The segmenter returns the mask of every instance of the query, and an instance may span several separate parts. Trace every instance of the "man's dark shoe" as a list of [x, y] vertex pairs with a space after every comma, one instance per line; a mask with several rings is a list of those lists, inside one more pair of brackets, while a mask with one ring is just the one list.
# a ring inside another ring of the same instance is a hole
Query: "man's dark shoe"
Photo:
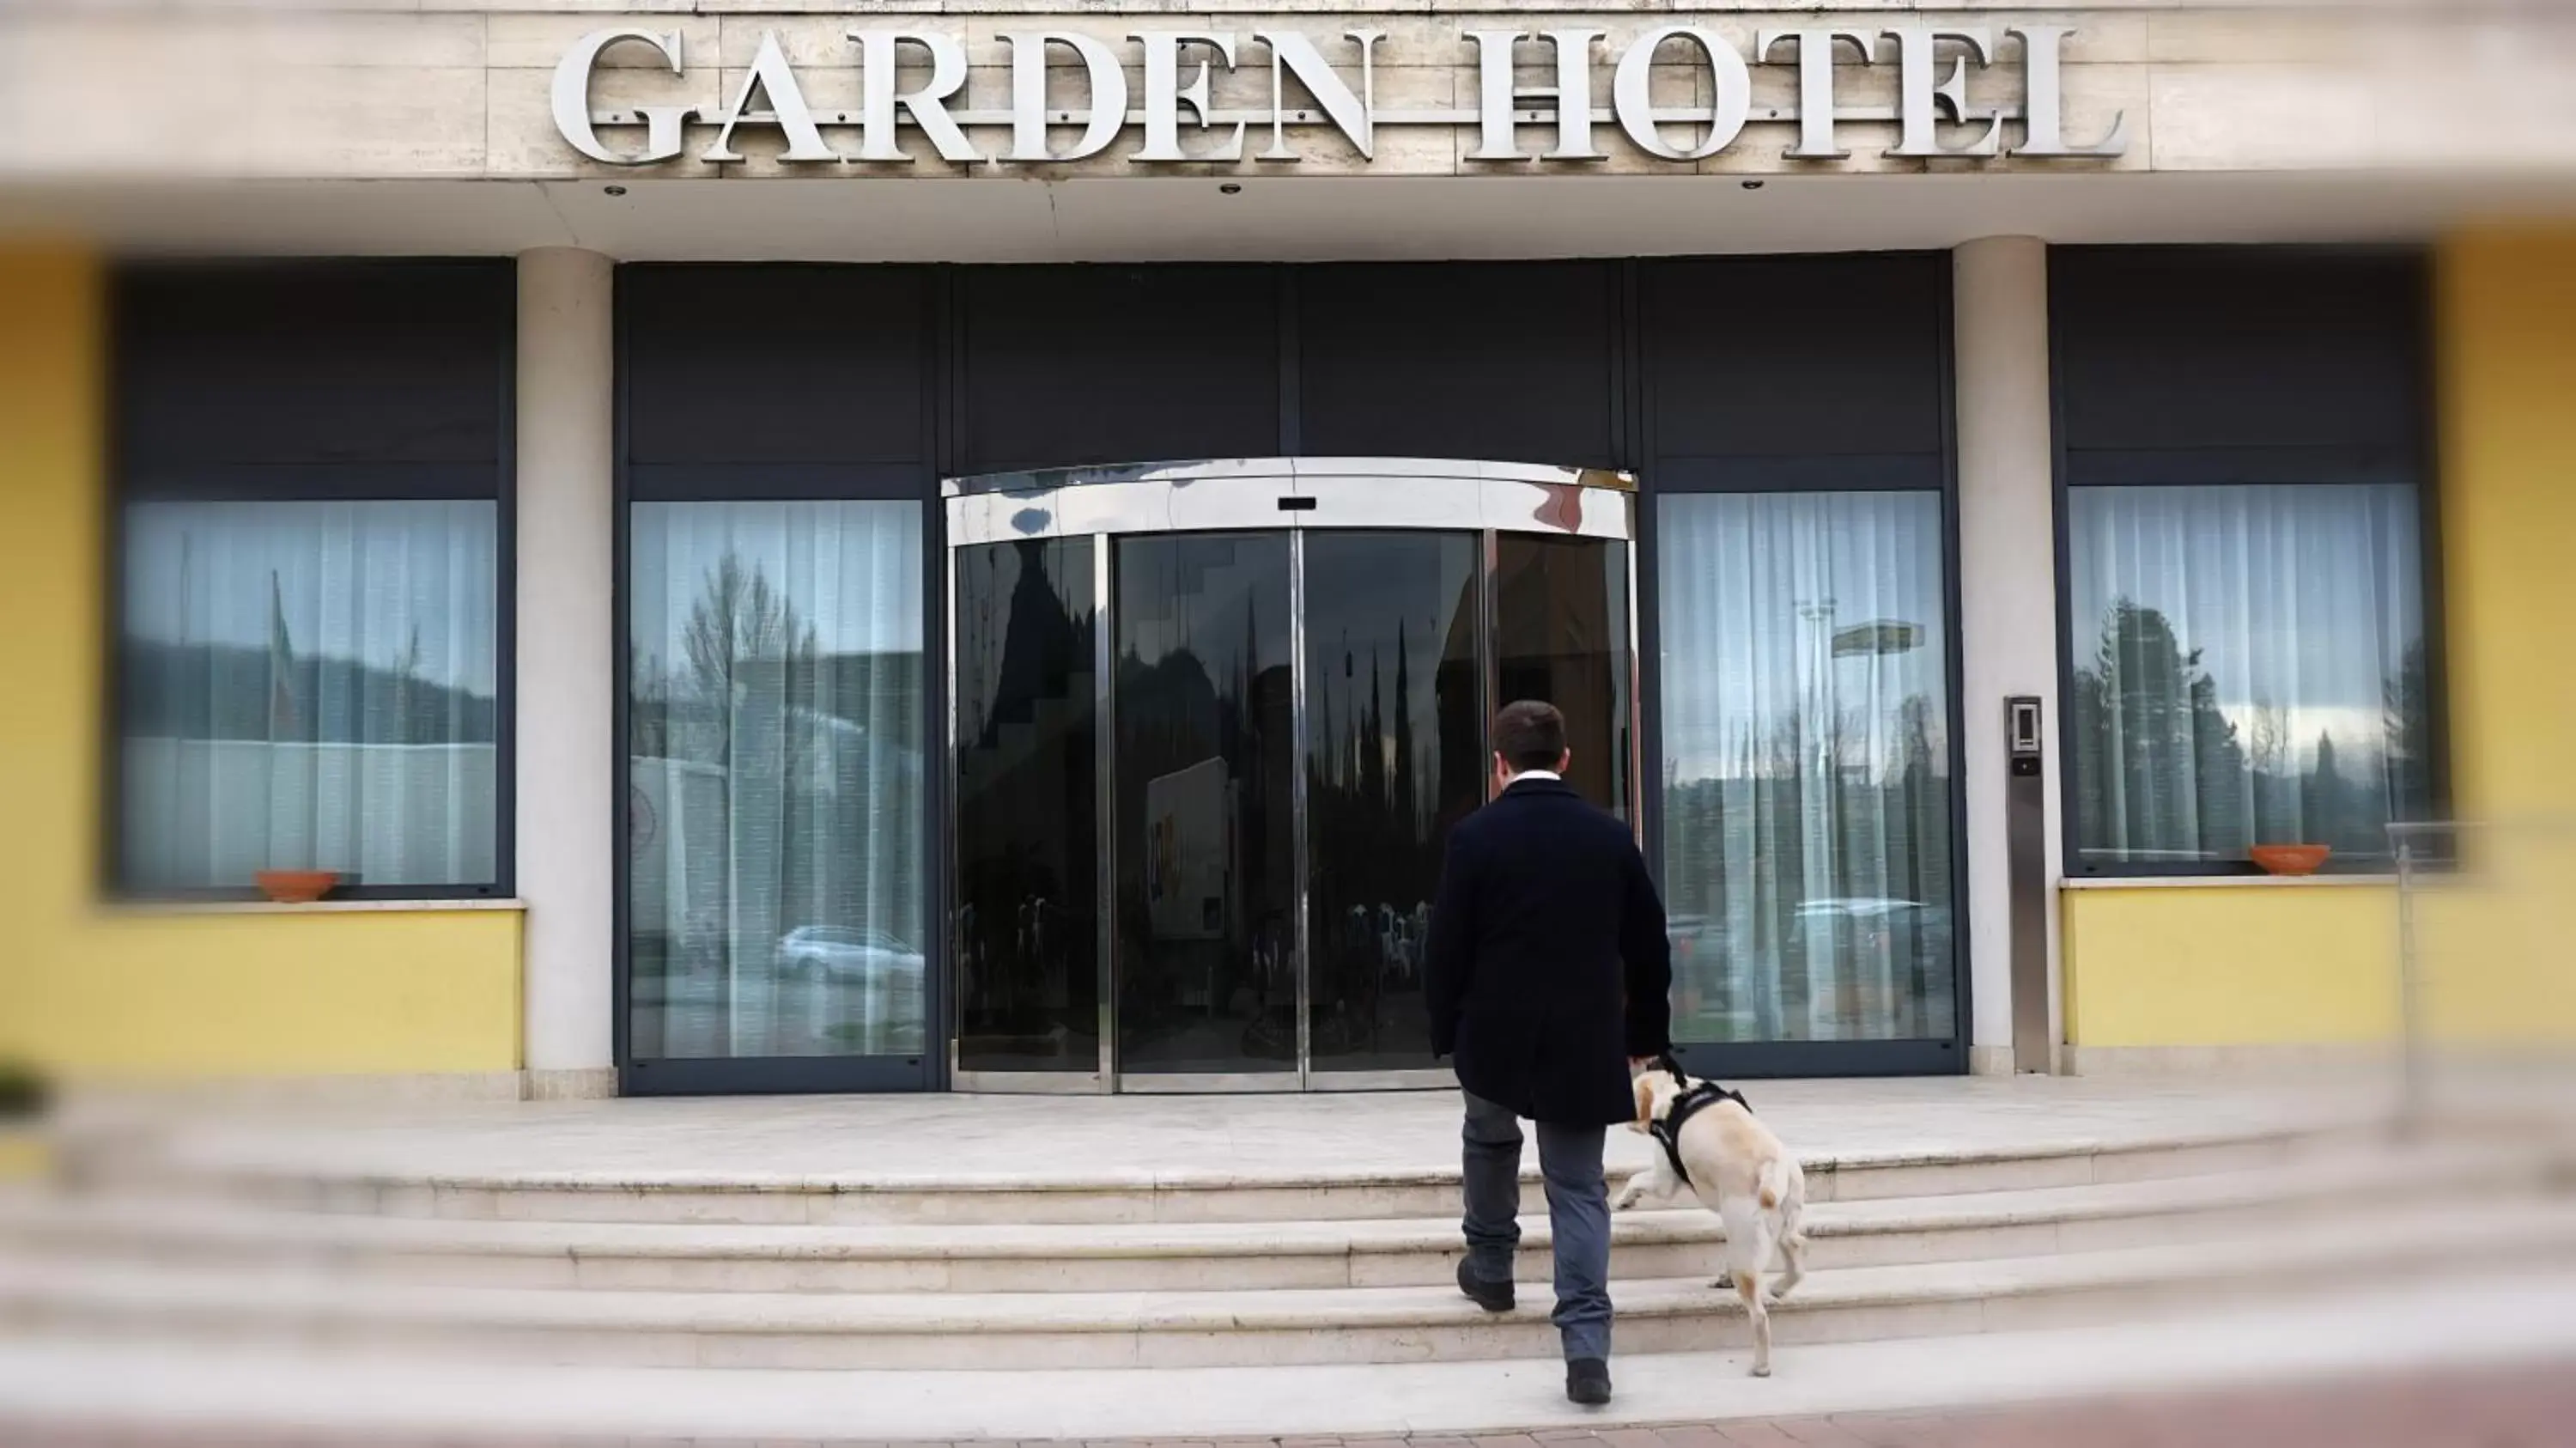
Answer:
[[1567, 1365], [1567, 1397], [1573, 1403], [1586, 1406], [1608, 1405], [1612, 1397], [1611, 1381], [1606, 1360], [1586, 1358], [1570, 1360]]
[[1483, 1281], [1471, 1276], [1469, 1260], [1461, 1259], [1457, 1272], [1457, 1284], [1463, 1294], [1488, 1312], [1503, 1313], [1513, 1310], [1515, 1303], [1514, 1283], [1507, 1279], [1498, 1283]]

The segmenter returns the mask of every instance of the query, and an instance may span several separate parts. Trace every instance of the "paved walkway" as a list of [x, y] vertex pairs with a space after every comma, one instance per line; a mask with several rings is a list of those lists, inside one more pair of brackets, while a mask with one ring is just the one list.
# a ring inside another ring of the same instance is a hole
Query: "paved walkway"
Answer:
[[[2576, 1438], [2576, 1359], [2501, 1368], [2375, 1377], [2190, 1395], [2093, 1399], [2038, 1407], [1734, 1420], [1721, 1423], [1479, 1436], [1153, 1440], [1092, 1440], [1081, 1448], [2237, 1448], [2555, 1448]], [[0, 1423], [0, 1448], [323, 1448], [649, 1448], [952, 1448], [947, 1444], [892, 1445], [858, 1440], [531, 1438], [480, 1439], [452, 1434], [420, 1439], [356, 1438], [343, 1434], [197, 1435], [178, 1429], [112, 1434]]]
[[[182, 1116], [173, 1149], [193, 1161], [411, 1178], [575, 1178], [590, 1182], [757, 1181], [971, 1182], [1004, 1179], [1227, 1182], [1456, 1170], [1458, 1119], [1455, 1092], [1413, 1091], [1350, 1095], [1167, 1097], [922, 1096], [653, 1099], [299, 1110], [227, 1108]], [[2386, 1103], [2385, 1080], [2264, 1084], [2023, 1076], [1756, 1082], [1745, 1088], [1767, 1121], [1806, 1158], [2114, 1146], [2156, 1140], [2232, 1137], [2350, 1119]], [[1613, 1168], [1644, 1166], [1650, 1149], [1642, 1137], [1612, 1132]]]

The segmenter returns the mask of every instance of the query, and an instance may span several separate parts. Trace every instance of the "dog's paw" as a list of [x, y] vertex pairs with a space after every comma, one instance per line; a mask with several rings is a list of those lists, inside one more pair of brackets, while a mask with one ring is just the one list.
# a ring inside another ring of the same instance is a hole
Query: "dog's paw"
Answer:
[[1769, 1378], [1772, 1374], [1771, 1367], [1767, 1364], [1757, 1364], [1751, 1370], [1750, 1375], [1759, 1378]]
[[1732, 1290], [1734, 1286], [1734, 1281], [1730, 1272], [1722, 1272], [1709, 1283], [1713, 1289], [1724, 1291]]

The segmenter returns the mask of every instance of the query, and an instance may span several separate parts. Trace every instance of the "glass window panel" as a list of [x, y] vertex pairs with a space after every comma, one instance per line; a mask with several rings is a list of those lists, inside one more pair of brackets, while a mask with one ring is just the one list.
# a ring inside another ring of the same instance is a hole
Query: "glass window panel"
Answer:
[[630, 644], [632, 1050], [638, 1059], [918, 1055], [925, 1041], [924, 707], [921, 508], [912, 502], [639, 504], [633, 509]]
[[2411, 484], [2086, 487], [2070, 491], [2069, 541], [2076, 797], [2071, 803], [2079, 859], [2089, 867], [2243, 861], [2254, 843], [2325, 843], [2342, 858], [2386, 857], [2385, 823], [2427, 813], [2430, 750], [2421, 599], [2420, 499]]
[[1675, 957], [1675, 1038], [1691, 1042], [1940, 1039], [1955, 1035], [1952, 815], [1942, 512], [1932, 491], [1665, 496], [1658, 509], [1664, 886]]
[[133, 503], [124, 511], [120, 872], [125, 885], [148, 890], [248, 887], [264, 869], [326, 869], [363, 888], [492, 886], [497, 880], [497, 515], [492, 501], [172, 502]]

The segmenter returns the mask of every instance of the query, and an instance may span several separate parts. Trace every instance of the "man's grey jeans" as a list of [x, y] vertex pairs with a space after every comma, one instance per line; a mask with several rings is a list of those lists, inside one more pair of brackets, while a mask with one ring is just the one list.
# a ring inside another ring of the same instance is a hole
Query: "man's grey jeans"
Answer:
[[[1608, 1359], [1611, 1350], [1612, 1306], [1609, 1295], [1610, 1217], [1604, 1167], [1605, 1127], [1537, 1124], [1537, 1137], [1553, 1241], [1556, 1305], [1551, 1319], [1559, 1329], [1566, 1359]], [[1512, 1111], [1463, 1092], [1465, 1107], [1463, 1136], [1464, 1220], [1469, 1275], [1482, 1282], [1511, 1281], [1519, 1237], [1520, 1169], [1524, 1136]]]

